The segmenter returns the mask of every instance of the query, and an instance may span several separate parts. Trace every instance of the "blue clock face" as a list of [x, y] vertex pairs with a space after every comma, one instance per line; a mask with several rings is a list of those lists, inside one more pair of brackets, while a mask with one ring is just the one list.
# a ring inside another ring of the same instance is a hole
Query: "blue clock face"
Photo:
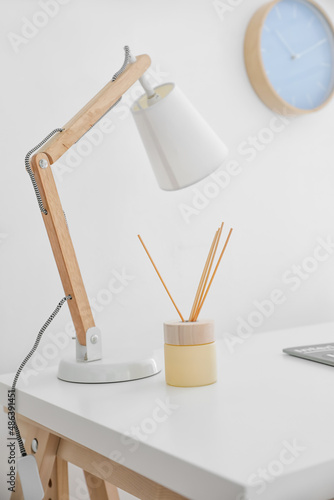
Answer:
[[268, 78], [272, 86], [282, 99], [296, 108], [307, 110], [315, 109], [327, 100], [334, 88], [334, 37], [332, 28], [322, 13], [313, 5], [305, 0], [281, 0], [272, 9], [267, 16], [264, 23], [261, 38], [261, 48], [263, 64]]

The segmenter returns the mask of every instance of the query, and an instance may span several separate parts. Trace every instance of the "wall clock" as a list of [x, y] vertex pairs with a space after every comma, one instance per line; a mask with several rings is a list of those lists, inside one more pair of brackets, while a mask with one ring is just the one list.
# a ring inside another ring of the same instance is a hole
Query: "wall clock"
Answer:
[[249, 24], [246, 32], [244, 46], [244, 55], [247, 72], [252, 85], [257, 94], [268, 107], [282, 114], [303, 114], [319, 110], [327, 103], [333, 95], [334, 89], [334, 28], [326, 13], [312, 0], [275, 0], [262, 6], [255, 14]]

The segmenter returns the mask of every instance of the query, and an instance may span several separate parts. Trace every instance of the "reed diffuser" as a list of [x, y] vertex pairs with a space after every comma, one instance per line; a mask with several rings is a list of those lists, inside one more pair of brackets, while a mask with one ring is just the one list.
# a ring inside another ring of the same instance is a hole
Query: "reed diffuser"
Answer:
[[200, 386], [212, 384], [217, 380], [215, 340], [214, 333], [214, 322], [210, 320], [198, 320], [199, 316], [230, 239], [233, 229], [230, 230], [215, 265], [214, 263], [223, 229], [223, 222], [215, 234], [202, 272], [188, 320], [185, 320], [168, 289], [151, 256], [140, 235], [138, 237], [179, 316], [182, 321], [164, 322], [165, 356], [165, 375], [167, 384], [182, 387]]

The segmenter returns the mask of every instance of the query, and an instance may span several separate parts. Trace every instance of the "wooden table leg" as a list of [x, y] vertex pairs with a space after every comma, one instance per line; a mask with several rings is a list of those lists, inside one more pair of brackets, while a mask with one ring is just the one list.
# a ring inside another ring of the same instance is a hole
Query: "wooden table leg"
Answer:
[[85, 478], [90, 497], [90, 500], [119, 500], [119, 496], [117, 488], [111, 484], [101, 479], [100, 479], [86, 471], [84, 471]]
[[56, 461], [57, 473], [57, 480], [58, 496], [58, 500], [69, 500], [69, 488], [68, 467], [68, 463], [60, 458], [58, 456]]
[[[37, 426], [31, 424], [19, 422], [21, 433], [25, 440], [25, 447], [28, 454], [32, 453], [31, 445], [33, 440], [36, 439], [38, 443], [38, 447], [37, 451], [34, 455], [39, 468], [42, 485], [45, 492], [51, 483], [57, 484], [56, 475], [54, 472], [55, 463], [58, 446], [59, 446], [60, 438]], [[23, 500], [23, 495], [21, 485], [17, 474], [15, 494], [14, 492], [11, 496], [11, 500]], [[57, 497], [46, 496], [47, 500], [52, 499]]]
[[45, 494], [44, 496], [44, 500], [58, 500], [59, 496], [58, 495], [57, 472], [57, 463], [55, 460], [54, 464], [53, 469], [48, 482], [46, 490], [44, 490]]
[[68, 463], [57, 457], [54, 462], [54, 466], [48, 482], [47, 487], [45, 491], [44, 500], [69, 500], [69, 493], [68, 470]]
[[[120, 464], [61, 435], [57, 435], [48, 429], [18, 414], [17, 419], [25, 444], [28, 453], [32, 453], [31, 444], [35, 437], [38, 441], [38, 449], [35, 455], [45, 493], [44, 500], [69, 500], [68, 477], [67, 463], [72, 463], [84, 471], [89, 492], [92, 500], [119, 500], [118, 488], [127, 492], [138, 498], [148, 500], [187, 500], [187, 498], [135, 472]], [[11, 500], [23, 500], [19, 479], [17, 478], [16, 492], [12, 495]], [[105, 469], [110, 473], [106, 474]]]

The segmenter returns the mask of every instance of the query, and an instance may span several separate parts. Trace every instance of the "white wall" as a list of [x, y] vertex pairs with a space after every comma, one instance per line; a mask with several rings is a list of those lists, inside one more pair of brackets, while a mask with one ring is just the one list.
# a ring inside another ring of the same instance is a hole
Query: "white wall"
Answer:
[[[195, 194], [209, 190], [207, 179], [192, 189], [167, 194], [158, 189], [132, 119], [122, 108], [108, 115], [114, 128], [75, 168], [64, 170], [71, 158], [67, 156], [56, 169], [59, 190], [68, 219], [89, 297], [100, 298], [114, 272], [123, 270], [134, 279], [95, 316], [105, 333], [104, 347], [142, 343], [156, 347], [162, 346], [162, 321], [176, 316], [136, 237], [140, 231], [183, 312], [189, 311], [203, 262], [214, 231], [222, 219], [235, 229], [228, 251], [203, 311], [204, 316], [215, 318], [218, 337], [236, 333], [239, 317], [246, 319], [255, 308], [254, 301], [262, 301], [279, 287], [287, 298], [254, 332], [333, 320], [334, 316], [334, 259], [332, 255], [313, 273], [306, 273], [297, 291], [281, 280], [284, 273], [313, 254], [318, 238], [334, 238], [333, 102], [319, 113], [289, 120], [252, 162], [237, 150], [243, 142], [264, 132], [274, 114], [262, 104], [254, 93], [247, 78], [243, 60], [243, 38], [248, 21], [263, 0], [225, 1], [225, 5], [236, 5], [221, 20], [211, 0], [132, 1], [128, 0], [70, 0], [59, 8], [59, 12], [25, 44], [19, 44], [16, 53], [8, 38], [9, 33], [20, 34], [25, 18], [31, 20], [41, 8], [36, 0], [1, 0], [0, 7], [2, 69], [1, 77], [0, 288], [1, 331], [4, 346], [0, 351], [0, 372], [14, 371], [32, 344], [37, 331], [63, 295], [62, 288], [30, 182], [24, 168], [25, 153], [54, 128], [62, 125], [107, 82], [123, 60], [123, 45], [129, 44], [135, 54], [149, 52], [155, 72], [163, 79], [176, 81], [230, 148], [230, 160], [239, 161], [241, 172], [213, 199], [187, 223], [181, 213], [181, 204], [192, 205]], [[49, 330], [52, 335], [63, 331], [70, 319], [66, 306]], [[334, 21], [334, 4], [329, 0], [319, 1]], [[40, 352], [53, 344], [47, 333]], [[136, 95], [133, 89], [124, 100], [130, 102]], [[1, 472], [3, 478], [6, 465], [3, 458]]]

